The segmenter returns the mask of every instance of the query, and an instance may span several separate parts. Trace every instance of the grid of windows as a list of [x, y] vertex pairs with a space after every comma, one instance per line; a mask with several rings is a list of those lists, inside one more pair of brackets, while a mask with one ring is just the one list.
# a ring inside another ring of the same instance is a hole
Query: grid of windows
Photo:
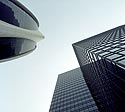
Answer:
[[74, 44], [73, 45], [76, 55], [82, 70], [83, 74], [84, 77], [91, 92], [94, 99], [95, 100], [98, 107], [101, 112], [118, 112], [125, 111], [125, 106], [124, 108], [125, 102], [125, 27], [124, 25], [118, 27], [102, 33], [81, 41]]
[[59, 75], [58, 78], [55, 89], [52, 101], [51, 103], [50, 112], [98, 112], [97, 106], [96, 105], [94, 101], [86, 84], [84, 79], [83, 78], [82, 73], [80, 69], [81, 68], [78, 68], [73, 70]]

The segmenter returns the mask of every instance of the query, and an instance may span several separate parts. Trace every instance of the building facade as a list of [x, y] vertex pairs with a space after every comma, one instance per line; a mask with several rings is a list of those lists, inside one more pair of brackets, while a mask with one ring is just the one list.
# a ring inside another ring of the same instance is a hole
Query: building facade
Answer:
[[38, 41], [44, 38], [44, 36], [38, 31], [39, 25], [39, 23], [35, 16], [22, 4], [19, 1], [15, 0], [0, 0], [0, 62], [6, 61], [20, 57], [27, 54], [31, 52], [36, 49], [37, 43]]
[[79, 63], [83, 74], [83, 76], [92, 95], [97, 105], [100, 112], [125, 112], [125, 26], [123, 25], [118, 27], [117, 27], [107, 31], [91, 37], [81, 41], [73, 44], [73, 47]]
[[58, 78], [55, 89], [53, 97], [50, 108], [49, 112], [99, 112], [94, 100], [93, 99], [84, 79], [81, 71], [80, 68], [78, 68], [73, 70], [72, 70], [65, 73], [59, 75]]

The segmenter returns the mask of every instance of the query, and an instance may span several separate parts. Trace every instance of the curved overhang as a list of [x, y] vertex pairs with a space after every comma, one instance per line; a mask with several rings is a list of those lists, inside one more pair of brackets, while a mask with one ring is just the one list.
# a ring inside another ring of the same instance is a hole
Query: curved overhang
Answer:
[[41, 32], [40, 32], [37, 30], [29, 30], [18, 27], [7, 23], [0, 20], [0, 63], [2, 62], [9, 61], [13, 59], [16, 59], [26, 55], [30, 53], [35, 50], [37, 42], [44, 38], [44, 37]]
[[0, 20], [0, 37], [8, 37], [12, 38], [10, 37], [23, 38], [27, 39], [37, 42], [44, 38], [43, 34], [37, 30], [30, 30], [21, 28], [7, 23]]
[[36, 46], [37, 46], [37, 42], [44, 38], [43, 34], [42, 33], [38, 31], [39, 23], [35, 16], [29, 11], [26, 7], [16, 0], [0, 0], [0, 62], [3, 62], [18, 58], [28, 54], [34, 50], [35, 50]]

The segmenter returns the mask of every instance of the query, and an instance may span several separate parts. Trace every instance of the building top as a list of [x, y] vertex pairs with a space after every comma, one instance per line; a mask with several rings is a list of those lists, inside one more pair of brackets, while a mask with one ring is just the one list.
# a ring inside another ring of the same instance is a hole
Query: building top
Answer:
[[83, 112], [81, 111], [88, 112], [98, 112], [98, 109], [89, 90], [83, 77], [83, 75], [80, 68], [78, 68], [61, 74], [58, 77], [58, 78], [55, 89], [49, 112]]
[[[84, 48], [85, 47], [92, 46], [96, 46], [98, 44], [105, 43], [103, 42], [108, 42], [108, 40], [112, 39], [107, 37], [114, 36], [124, 36], [125, 34], [124, 29], [125, 31], [125, 25], [122, 25], [111, 29], [107, 31], [105, 31], [101, 33], [95, 35], [85, 39], [77, 42], [73, 44], [73, 46], [78, 45], [80, 48], [81, 44], [81, 43], [85, 42], [84, 43], [83, 45], [82, 43], [82, 47], [84, 44]], [[115, 35], [110, 35], [110, 34], [114, 34]]]
[[84, 78], [95, 101], [98, 107], [100, 112], [121, 112], [125, 111], [125, 63], [125, 25], [121, 25], [123, 26], [120, 26], [102, 33], [89, 38], [73, 44], [73, 47], [82, 71]]

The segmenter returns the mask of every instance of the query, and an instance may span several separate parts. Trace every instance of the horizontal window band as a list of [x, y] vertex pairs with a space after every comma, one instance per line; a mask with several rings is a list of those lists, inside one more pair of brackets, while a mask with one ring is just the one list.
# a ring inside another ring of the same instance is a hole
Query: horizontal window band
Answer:
[[8, 37], [0, 37], [0, 62], [11, 60], [22, 56], [29, 53], [34, 50], [35, 50], [36, 46], [36, 42], [35, 42], [31, 40], [22, 38]]

